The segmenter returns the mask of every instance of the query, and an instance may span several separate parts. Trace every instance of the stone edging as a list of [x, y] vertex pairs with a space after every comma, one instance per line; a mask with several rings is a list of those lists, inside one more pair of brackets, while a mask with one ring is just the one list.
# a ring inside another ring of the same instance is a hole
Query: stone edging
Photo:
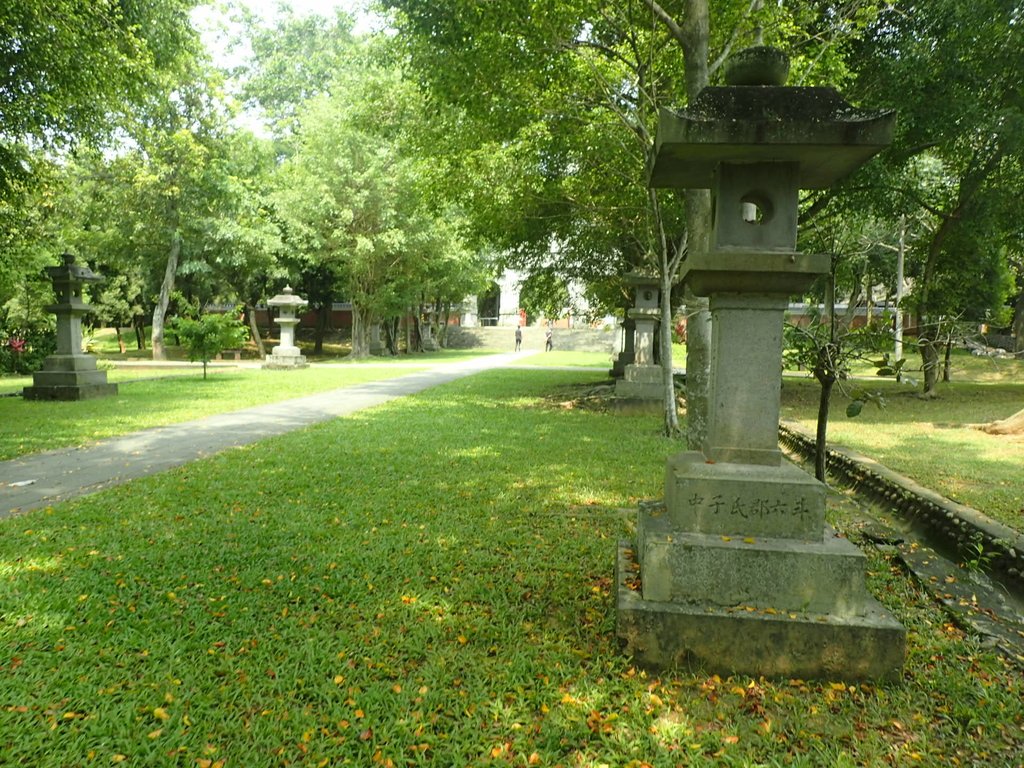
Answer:
[[[943, 546], [957, 552], [964, 559], [981, 560], [982, 567], [1017, 595], [1024, 595], [1024, 535], [990, 518], [977, 510], [946, 498], [893, 471], [871, 458], [844, 447], [830, 445], [827, 451], [826, 466], [831, 476], [841, 483], [877, 501], [887, 504], [892, 510], [921, 528]], [[814, 460], [814, 438], [795, 422], [780, 423], [780, 444], [804, 458]]]

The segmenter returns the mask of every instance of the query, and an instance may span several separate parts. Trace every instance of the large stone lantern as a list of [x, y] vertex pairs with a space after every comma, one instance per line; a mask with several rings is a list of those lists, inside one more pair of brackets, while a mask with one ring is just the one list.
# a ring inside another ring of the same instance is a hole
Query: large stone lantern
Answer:
[[307, 367], [308, 363], [295, 343], [295, 329], [301, 320], [297, 317], [297, 312], [307, 305], [307, 301], [293, 294], [291, 286], [286, 286], [281, 293], [268, 300], [268, 306], [277, 308], [279, 312], [275, 322], [280, 325], [280, 344], [272, 348], [272, 353], [266, 357], [263, 367], [273, 369], [290, 369]]
[[56, 301], [44, 309], [56, 315], [56, 353], [45, 358], [41, 369], [33, 374], [33, 386], [24, 388], [23, 395], [27, 400], [80, 400], [117, 395], [117, 384], [107, 382], [107, 372], [97, 368], [96, 357], [82, 351], [82, 337], [81, 318], [94, 308], [83, 301], [83, 289], [86, 284], [102, 282], [104, 278], [84, 266], [76, 264], [74, 255], [67, 253], [62, 255], [63, 264], [45, 269], [53, 283]]
[[890, 143], [895, 115], [857, 110], [831, 88], [784, 87], [781, 80], [759, 79], [783, 58], [778, 51], [763, 48], [742, 52], [742, 58], [768, 56], [718, 87], [705, 88], [684, 112], [661, 111], [650, 186], [711, 189], [714, 202], [713, 234], [709, 251], [689, 254], [681, 276], [695, 294], [708, 297], [713, 324], [707, 434], [701, 450], [680, 453], [667, 461], [665, 502], [641, 505], [636, 546], [622, 545], [619, 554], [618, 633], [637, 661], [652, 667], [697, 664], [718, 672], [805, 678], [869, 678], [892, 676], [903, 666], [905, 630], [865, 589], [865, 558], [858, 548], [825, 525], [825, 486], [783, 458], [778, 448], [783, 316], [791, 295], [804, 290], [830, 266], [827, 258], [797, 252], [798, 190], [829, 187]]

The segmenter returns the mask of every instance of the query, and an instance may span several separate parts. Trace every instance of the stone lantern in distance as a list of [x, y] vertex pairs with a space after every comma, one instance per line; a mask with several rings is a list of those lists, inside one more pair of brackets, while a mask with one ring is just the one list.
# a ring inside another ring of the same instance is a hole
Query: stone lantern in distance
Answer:
[[895, 676], [903, 664], [906, 630], [866, 591], [864, 554], [825, 525], [825, 486], [783, 458], [778, 448], [783, 318], [790, 296], [804, 290], [829, 267], [827, 258], [796, 252], [799, 189], [829, 187], [890, 143], [895, 115], [856, 110], [831, 88], [784, 87], [784, 79], [759, 79], [760, 73], [779, 72], [780, 51], [762, 48], [741, 52], [738, 58], [754, 60], [728, 75], [726, 87], [706, 87], [683, 112], [661, 111], [650, 186], [711, 189], [714, 215], [710, 250], [690, 253], [680, 276], [696, 295], [708, 296], [712, 320], [711, 372], [706, 436], [701, 450], [680, 453], [667, 461], [665, 503], [640, 505], [636, 548], [620, 547], [618, 565], [618, 634], [637, 662], [652, 667], [697, 664], [716, 672], [798, 678], [874, 678]]
[[665, 393], [662, 368], [654, 363], [657, 331], [661, 313], [659, 301], [660, 283], [657, 277], [631, 271], [624, 276], [625, 283], [633, 285], [635, 294], [634, 306], [627, 311], [627, 318], [633, 321], [634, 333], [633, 348], [633, 362], [624, 366], [624, 377], [615, 383], [615, 397], [630, 400], [662, 401]]
[[308, 302], [293, 294], [291, 286], [286, 286], [280, 294], [275, 296], [268, 301], [268, 306], [278, 308], [279, 316], [274, 320], [280, 327], [280, 344], [272, 348], [272, 353], [266, 357], [263, 367], [273, 369], [291, 369], [308, 367], [308, 363], [295, 343], [295, 328], [301, 320], [296, 316], [299, 309], [306, 306]]
[[74, 255], [66, 253], [62, 256], [63, 264], [45, 269], [53, 283], [56, 302], [44, 308], [56, 315], [57, 351], [45, 359], [41, 369], [33, 374], [33, 386], [24, 388], [23, 395], [27, 400], [80, 400], [117, 395], [117, 384], [107, 382], [107, 371], [97, 369], [95, 356], [82, 351], [81, 318], [94, 308], [84, 302], [82, 295], [84, 284], [101, 282], [105, 278], [92, 272], [88, 267], [76, 264]]

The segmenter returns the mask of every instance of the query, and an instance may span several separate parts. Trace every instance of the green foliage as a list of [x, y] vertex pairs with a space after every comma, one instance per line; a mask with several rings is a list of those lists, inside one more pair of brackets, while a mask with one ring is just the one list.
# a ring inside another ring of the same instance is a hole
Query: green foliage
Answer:
[[338, 9], [330, 20], [316, 14], [299, 15], [289, 12], [282, 13], [269, 26], [246, 7], [236, 9], [244, 28], [242, 39], [236, 43], [248, 43], [252, 53], [250, 60], [233, 71], [232, 75], [241, 82], [241, 95], [249, 107], [258, 107], [269, 120], [277, 136], [287, 136], [298, 128], [297, 113], [305, 102], [327, 92], [333, 79], [350, 64], [349, 58], [352, 47], [352, 17]]
[[188, 17], [197, 0], [162, 0], [155, 2], [112, 0], [26, 0], [0, 4], [0, 39], [4, 40], [0, 57], [0, 187], [0, 202], [25, 175], [23, 164], [27, 154], [22, 147], [64, 148], [79, 140], [104, 135], [120, 123], [133, 106], [139, 106], [150, 97], [159, 78], [177, 69], [198, 51], [198, 40]]
[[526, 311], [527, 322], [531, 324], [543, 317], [549, 320], [556, 320], [564, 316], [567, 311], [571, 311], [571, 302], [569, 293], [565, 283], [552, 269], [545, 269], [532, 274], [521, 283], [520, 290], [520, 307]]
[[233, 312], [203, 314], [197, 319], [178, 317], [173, 319], [170, 326], [186, 349], [189, 360], [202, 362], [204, 379], [207, 377], [207, 363], [223, 350], [240, 346], [246, 341], [247, 331], [239, 319], [240, 309]]
[[487, 271], [478, 255], [463, 244], [460, 213], [429, 185], [429, 159], [412, 154], [407, 139], [423, 122], [424, 101], [398, 69], [376, 63], [367, 48], [356, 66], [338, 75], [334, 92], [308, 101], [298, 115], [300, 130], [293, 153], [280, 168], [275, 206], [282, 219], [295, 264], [303, 273], [321, 275], [320, 291], [332, 290], [352, 301], [354, 318], [353, 355], [367, 355], [365, 332], [370, 324], [425, 304], [452, 305], [481, 284]]
[[56, 340], [52, 330], [47, 327], [21, 327], [0, 325], [0, 374], [13, 374], [22, 375], [32, 373], [40, 369], [46, 357], [56, 352]]

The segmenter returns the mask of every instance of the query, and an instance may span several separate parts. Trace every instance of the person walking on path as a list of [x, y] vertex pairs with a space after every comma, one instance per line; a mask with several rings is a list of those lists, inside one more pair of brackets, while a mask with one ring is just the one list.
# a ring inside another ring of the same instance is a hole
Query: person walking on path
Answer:
[[553, 347], [552, 334], [552, 330], [550, 326], [548, 326], [545, 333], [545, 352], [551, 351]]
[[515, 351], [518, 352], [521, 350], [522, 336], [522, 330], [521, 326], [517, 326], [515, 330], [514, 339], [515, 337]]

